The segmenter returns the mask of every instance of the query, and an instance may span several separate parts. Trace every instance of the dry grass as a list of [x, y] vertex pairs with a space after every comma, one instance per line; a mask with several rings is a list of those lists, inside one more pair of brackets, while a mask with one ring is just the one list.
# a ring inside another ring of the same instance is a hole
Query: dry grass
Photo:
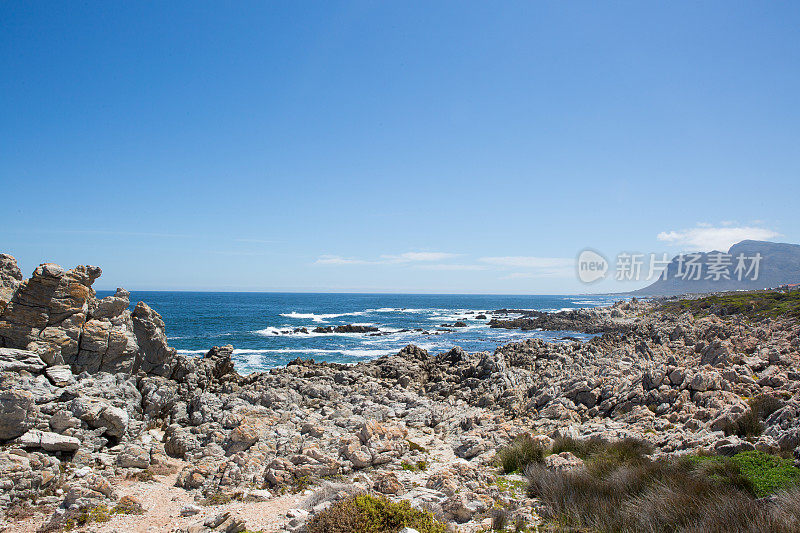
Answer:
[[765, 426], [762, 421], [767, 419], [774, 412], [783, 407], [784, 402], [778, 398], [767, 394], [762, 394], [753, 398], [749, 402], [750, 408], [731, 424], [724, 428], [724, 432], [729, 435], [734, 434], [744, 438], [756, 437], [764, 431]]
[[747, 469], [755, 458], [748, 456], [739, 461], [720, 459], [652, 460], [644, 453], [648, 448], [629, 441], [615, 444], [563, 442], [558, 444], [560, 450], [584, 455], [588, 468], [569, 472], [550, 471], [539, 464], [530, 464], [526, 471], [529, 482], [528, 495], [540, 498], [546, 507], [550, 529], [558, 531], [583, 530], [599, 532], [647, 532], [651, 533], [684, 532], [765, 532], [784, 533], [800, 531], [800, 488], [792, 484], [772, 500], [756, 499], [758, 488], [754, 482], [767, 475], [767, 467], [755, 474]]
[[542, 462], [545, 454], [541, 446], [535, 443], [530, 435], [523, 435], [518, 437], [508, 446], [500, 449], [496, 454], [496, 461], [505, 474], [517, 471], [522, 472], [529, 464]]

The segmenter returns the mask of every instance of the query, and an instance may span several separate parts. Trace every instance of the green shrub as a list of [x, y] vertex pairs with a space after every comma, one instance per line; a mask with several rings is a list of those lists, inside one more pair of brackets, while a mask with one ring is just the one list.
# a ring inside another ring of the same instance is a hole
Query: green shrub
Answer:
[[423, 471], [427, 470], [428, 466], [428, 461], [421, 460], [414, 463], [407, 462], [405, 461], [401, 463], [401, 467], [403, 470], [415, 472], [419, 471]]
[[749, 409], [729, 425], [724, 428], [725, 434], [729, 435], [734, 434], [743, 438], [747, 438], [756, 437], [762, 434], [765, 428], [757, 412], [753, 408]]
[[692, 299], [682, 299], [669, 301], [662, 304], [662, 309], [669, 312], [680, 313], [688, 311], [697, 316], [706, 316], [713, 314], [718, 316], [741, 315], [747, 318], [758, 320], [766, 318], [793, 317], [800, 317], [800, 291], [783, 292], [779, 291], [754, 291], [752, 292], [732, 292]]
[[531, 436], [527, 435], [522, 435], [513, 440], [511, 444], [499, 450], [496, 455], [496, 461], [505, 474], [517, 471], [522, 472], [529, 464], [536, 463], [541, 463], [544, 459], [544, 451], [542, 447], [534, 442]]
[[82, 508], [73, 513], [68, 513], [72, 516], [67, 517], [62, 526], [64, 530], [68, 531], [75, 528], [95, 523], [104, 523], [110, 521], [113, 512], [105, 505], [98, 505]]
[[739, 453], [729, 458], [717, 456], [702, 456], [698, 455], [685, 457], [684, 461], [694, 463], [713, 480], [742, 489], [757, 497], [765, 497], [787, 487], [800, 483], [800, 468], [795, 467], [791, 460], [758, 451], [748, 451]]
[[309, 533], [395, 533], [406, 526], [415, 529], [421, 533], [445, 533], [446, 529], [444, 524], [440, 522], [430, 513], [413, 509], [408, 501], [393, 502], [383, 497], [367, 495], [357, 495], [336, 503], [326, 510], [313, 517], [309, 522], [307, 528]]
[[742, 476], [752, 484], [754, 494], [758, 497], [763, 497], [800, 482], [800, 468], [795, 467], [792, 461], [758, 451], [747, 451], [734, 455], [731, 459], [738, 467]]
[[751, 408], [761, 419], [765, 420], [772, 414], [784, 406], [784, 401], [776, 397], [769, 394], [760, 394], [748, 400]]
[[222, 492], [218, 492], [212, 494], [208, 496], [200, 502], [202, 505], [207, 506], [225, 505], [233, 501], [233, 497], [229, 494]]
[[507, 526], [509, 522], [509, 514], [507, 510], [502, 508], [496, 508], [492, 509], [491, 516], [491, 531], [505, 531]]

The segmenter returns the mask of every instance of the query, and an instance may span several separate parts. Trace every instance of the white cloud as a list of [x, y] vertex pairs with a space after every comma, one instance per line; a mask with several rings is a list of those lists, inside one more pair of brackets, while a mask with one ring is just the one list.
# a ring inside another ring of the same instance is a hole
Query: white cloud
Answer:
[[363, 264], [367, 264], [370, 262], [358, 259], [346, 258], [340, 256], [334, 255], [321, 255], [315, 262], [315, 264], [330, 265], [342, 265]]
[[280, 242], [275, 240], [270, 240], [251, 238], [238, 238], [234, 240], [237, 242], [249, 243], [264, 244], [270, 244]]
[[481, 257], [480, 261], [497, 266], [520, 268], [532, 268], [541, 269], [543, 268], [556, 269], [574, 266], [574, 259], [569, 258], [533, 257], [531, 256], [505, 256], [501, 257]]
[[382, 255], [381, 258], [386, 261], [399, 263], [404, 262], [415, 262], [440, 261], [456, 257], [458, 254], [439, 252], [407, 252], [396, 255]]
[[569, 258], [524, 256], [495, 256], [479, 258], [481, 262], [491, 265], [499, 269], [525, 269], [525, 271], [519, 272], [514, 272], [500, 278], [501, 279], [527, 279], [561, 277], [565, 277], [574, 275], [574, 271], [575, 259]]
[[528, 272], [514, 272], [500, 278], [501, 279], [532, 279], [543, 278], [566, 277], [574, 276], [574, 271], [571, 269], [562, 268], [558, 269], [544, 269]]
[[446, 260], [458, 256], [458, 254], [439, 252], [406, 252], [401, 254], [391, 255], [381, 255], [379, 259], [374, 260], [370, 260], [355, 258], [347, 258], [337, 255], [321, 255], [315, 262], [315, 264], [330, 265], [346, 265], [369, 264], [403, 264], [438, 261]]
[[717, 227], [701, 225], [693, 229], [661, 232], [657, 236], [657, 240], [696, 251], [726, 251], [734, 244], [743, 240], [768, 240], [780, 235], [775, 231], [765, 228], [747, 226], [737, 227]]
[[426, 264], [422, 265], [418, 265], [416, 268], [424, 270], [441, 271], [477, 271], [486, 270], [487, 266], [483, 265], [469, 264]]

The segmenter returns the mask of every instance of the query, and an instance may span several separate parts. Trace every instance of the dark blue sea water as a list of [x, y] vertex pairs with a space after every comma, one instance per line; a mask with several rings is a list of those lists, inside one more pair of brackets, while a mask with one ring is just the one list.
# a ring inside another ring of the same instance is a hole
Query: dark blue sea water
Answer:
[[[468, 351], [492, 351], [499, 345], [529, 338], [558, 339], [566, 335], [588, 338], [569, 332], [519, 331], [488, 328], [486, 323], [496, 309], [533, 309], [549, 311], [604, 305], [614, 301], [611, 297], [589, 296], [418, 295], [402, 294], [224, 293], [195, 292], [150, 292], [138, 291], [131, 294], [132, 307], [142, 299], [161, 314], [165, 322], [170, 345], [187, 354], [204, 354], [211, 346], [233, 344], [236, 369], [242, 374], [283, 365], [297, 357], [344, 363], [352, 363], [396, 352], [410, 342], [437, 354], [458, 345]], [[379, 327], [381, 335], [362, 333], [312, 333], [314, 327], [359, 324]], [[442, 324], [452, 324], [458, 320], [466, 321], [467, 327], [443, 331]], [[294, 333], [293, 328], [306, 327], [309, 333]], [[475, 319], [478, 313], [485, 313], [488, 319]], [[105, 291], [98, 291], [99, 298], [112, 293]]]

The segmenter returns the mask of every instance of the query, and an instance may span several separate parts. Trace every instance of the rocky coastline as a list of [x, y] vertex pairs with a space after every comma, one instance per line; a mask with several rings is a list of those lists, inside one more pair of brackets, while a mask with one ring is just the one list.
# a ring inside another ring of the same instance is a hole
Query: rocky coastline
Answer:
[[[492, 327], [573, 331], [598, 334], [590, 341], [545, 342], [533, 339], [500, 347], [493, 353], [468, 353], [457, 347], [437, 355], [411, 345], [392, 355], [350, 366], [298, 359], [284, 367], [242, 377], [231, 363], [232, 346], [213, 347], [203, 357], [186, 357], [168, 345], [163, 318], [142, 301], [130, 311], [130, 294], [124, 289], [98, 300], [91, 285], [101, 274], [99, 267], [81, 266], [69, 270], [43, 263], [25, 280], [12, 256], [0, 254], [0, 448], [2, 528], [8, 531], [56, 531], [75, 526], [97, 531], [305, 531], [309, 520], [352, 494], [373, 493], [430, 512], [453, 530], [468, 532], [491, 528], [494, 509], [506, 508], [512, 519], [533, 528], [544, 521], [541, 501], [526, 494], [521, 474], [499, 475], [496, 452], [525, 434], [545, 444], [559, 438], [613, 442], [629, 438], [647, 442], [654, 457], [704, 452], [728, 456], [749, 450], [788, 455], [800, 447], [800, 323], [791, 317], [742, 320], [667, 311], [658, 302], [624, 301], [605, 308], [555, 313], [527, 312], [513, 318], [491, 320]], [[769, 397], [774, 404], [759, 435], [744, 438], [729, 431], [749, 410], [748, 398]], [[564, 454], [548, 456], [548, 468], [563, 469], [581, 460]], [[347, 326], [366, 334], [368, 328]]]

